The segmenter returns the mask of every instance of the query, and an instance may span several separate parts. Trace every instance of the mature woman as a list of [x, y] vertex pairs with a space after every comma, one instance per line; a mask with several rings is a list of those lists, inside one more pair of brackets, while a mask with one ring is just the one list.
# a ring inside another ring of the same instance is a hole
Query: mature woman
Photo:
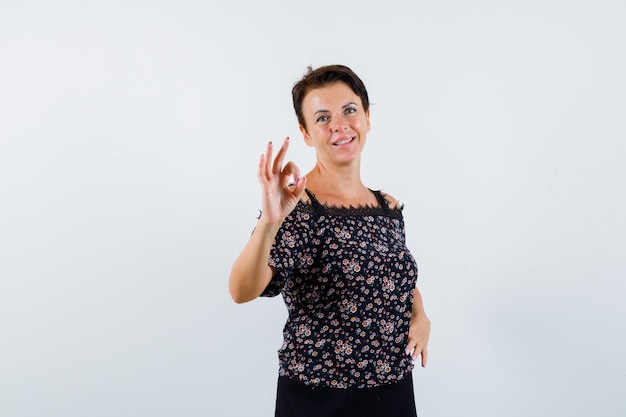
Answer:
[[284, 330], [284, 342], [279, 351], [279, 371], [276, 416], [407, 417], [416, 416], [412, 378], [413, 361], [420, 357], [422, 366], [426, 366], [430, 323], [424, 311], [421, 296], [416, 287], [417, 266], [405, 243], [402, 206], [390, 195], [367, 188], [360, 179], [361, 156], [370, 128], [369, 100], [365, 86], [359, 77], [346, 66], [334, 65], [310, 70], [293, 88], [293, 104], [305, 143], [316, 150], [316, 166], [303, 178], [294, 162], [283, 163], [290, 142], [287, 137], [273, 159], [274, 148], [270, 141], [258, 164], [258, 177], [262, 190], [262, 210], [253, 234], [233, 265], [228, 286], [235, 302], [242, 303], [263, 296], [282, 295], [289, 314]]

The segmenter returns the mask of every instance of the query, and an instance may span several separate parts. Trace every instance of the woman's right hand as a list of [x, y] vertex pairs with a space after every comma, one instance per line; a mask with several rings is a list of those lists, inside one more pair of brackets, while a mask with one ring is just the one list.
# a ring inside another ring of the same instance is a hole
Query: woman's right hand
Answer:
[[[300, 173], [298, 168], [292, 161], [288, 162], [283, 168], [283, 161], [289, 145], [289, 138], [286, 138], [276, 156], [272, 161], [273, 147], [272, 141], [268, 143], [266, 153], [261, 156], [259, 163], [257, 176], [259, 180], [262, 190], [262, 211], [260, 219], [270, 224], [281, 224], [297, 204], [303, 193], [306, 185], [306, 177], [300, 178]], [[290, 186], [289, 179], [293, 176], [294, 180], [294, 184]]]

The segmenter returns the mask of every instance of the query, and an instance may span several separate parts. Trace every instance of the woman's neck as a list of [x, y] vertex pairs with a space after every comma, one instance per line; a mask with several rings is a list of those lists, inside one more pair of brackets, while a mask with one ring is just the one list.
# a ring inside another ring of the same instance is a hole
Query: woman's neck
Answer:
[[307, 188], [316, 195], [321, 202], [326, 202], [332, 205], [342, 206], [376, 204], [375, 196], [362, 183], [359, 170], [352, 167], [346, 167], [346, 169], [329, 170], [318, 163], [307, 175]]

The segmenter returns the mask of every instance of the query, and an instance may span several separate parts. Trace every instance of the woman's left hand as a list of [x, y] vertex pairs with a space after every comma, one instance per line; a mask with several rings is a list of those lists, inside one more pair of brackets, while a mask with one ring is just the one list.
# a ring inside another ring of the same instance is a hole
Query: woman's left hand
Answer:
[[418, 356], [421, 356], [421, 363], [422, 367], [426, 367], [428, 355], [427, 348], [430, 332], [431, 323], [424, 313], [415, 315], [411, 320], [408, 343], [406, 349], [406, 354], [411, 356], [413, 361], [417, 360]]

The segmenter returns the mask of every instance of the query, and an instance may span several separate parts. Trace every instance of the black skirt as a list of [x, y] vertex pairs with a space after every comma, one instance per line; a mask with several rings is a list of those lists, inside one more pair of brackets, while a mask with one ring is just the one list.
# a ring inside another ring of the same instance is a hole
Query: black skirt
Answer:
[[396, 383], [372, 388], [350, 388], [346, 389], [319, 387], [312, 387], [293, 381], [286, 377], [279, 377], [278, 382], [275, 417], [417, 417], [416, 411], [412, 378], [410, 373], [406, 378]]

